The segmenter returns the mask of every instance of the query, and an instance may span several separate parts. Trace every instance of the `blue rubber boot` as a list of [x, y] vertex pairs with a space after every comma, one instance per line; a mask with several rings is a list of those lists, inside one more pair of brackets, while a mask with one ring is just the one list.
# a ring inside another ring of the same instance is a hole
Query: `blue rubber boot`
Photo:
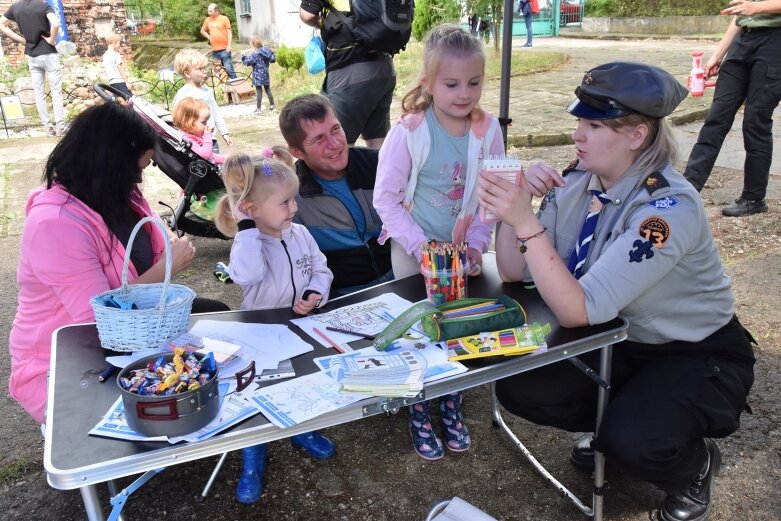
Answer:
[[471, 445], [471, 438], [467, 427], [463, 422], [463, 417], [461, 412], [461, 408], [463, 400], [463, 392], [458, 392], [441, 397], [439, 406], [446, 445], [449, 450], [456, 452], [460, 452], [468, 450]]
[[326, 459], [332, 457], [335, 453], [335, 447], [332, 441], [316, 431], [312, 431], [293, 436], [291, 440], [294, 445], [301, 447], [308, 451], [311, 456], [317, 459]]
[[422, 458], [431, 461], [442, 458], [444, 454], [442, 443], [433, 430], [431, 423], [430, 409], [431, 405], [431, 401], [423, 401], [409, 407], [409, 429], [412, 439], [414, 448], [417, 454]]
[[263, 479], [266, 467], [267, 457], [267, 444], [260, 444], [242, 449], [243, 465], [242, 476], [241, 476], [236, 489], [236, 498], [240, 503], [249, 504], [257, 502], [261, 497], [263, 490]]

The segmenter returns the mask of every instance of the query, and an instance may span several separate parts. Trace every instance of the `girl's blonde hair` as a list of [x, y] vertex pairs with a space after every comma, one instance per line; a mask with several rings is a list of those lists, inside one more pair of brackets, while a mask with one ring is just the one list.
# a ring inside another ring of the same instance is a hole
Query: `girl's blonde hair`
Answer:
[[282, 146], [276, 146], [262, 150], [262, 154], [250, 156], [244, 153], [231, 154], [226, 159], [221, 171], [226, 190], [226, 194], [220, 198], [217, 204], [215, 214], [215, 224], [220, 232], [227, 236], [235, 236], [238, 230], [237, 224], [232, 211], [242, 200], [264, 201], [268, 194], [281, 187], [293, 187], [298, 188], [299, 180], [293, 170], [293, 158], [287, 148]]
[[655, 118], [639, 114], [631, 114], [614, 119], [604, 120], [605, 125], [613, 130], [618, 131], [643, 124], [649, 128], [648, 133], [638, 155], [633, 164], [634, 169], [641, 172], [661, 171], [667, 164], [676, 161], [678, 153], [678, 146], [670, 124], [665, 118]]
[[185, 132], [192, 133], [195, 128], [195, 124], [199, 119], [201, 110], [204, 108], [209, 109], [208, 104], [203, 100], [191, 97], [186, 97], [181, 99], [174, 108], [172, 114], [173, 121], [177, 128]]
[[191, 48], [184, 48], [175, 55], [174, 62], [174, 68], [177, 73], [182, 76], [191, 69], [197, 67], [206, 67], [208, 64], [208, 60], [205, 55]]
[[263, 47], [263, 43], [261, 39], [258, 35], [253, 35], [250, 40], [250, 44], [253, 48], [257, 49], [261, 47]]
[[468, 58], [479, 56], [485, 65], [485, 55], [482, 42], [467, 31], [454, 24], [442, 24], [431, 29], [424, 40], [423, 63], [422, 69], [417, 79], [410, 90], [402, 98], [402, 109], [404, 113], [413, 113], [425, 111], [433, 102], [431, 94], [423, 86], [423, 80], [427, 78], [429, 85], [433, 82], [439, 70], [442, 61], [453, 57]]

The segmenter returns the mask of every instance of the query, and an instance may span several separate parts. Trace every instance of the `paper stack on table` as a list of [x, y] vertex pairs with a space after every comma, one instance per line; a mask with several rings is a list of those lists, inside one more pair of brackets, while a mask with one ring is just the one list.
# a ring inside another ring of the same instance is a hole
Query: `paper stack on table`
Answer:
[[426, 359], [412, 350], [398, 352], [373, 354], [356, 353], [334, 358], [330, 364], [330, 369], [332, 376], [341, 386], [342, 391], [350, 393], [357, 393], [375, 396], [414, 397], [423, 389], [423, 379], [426, 367]]

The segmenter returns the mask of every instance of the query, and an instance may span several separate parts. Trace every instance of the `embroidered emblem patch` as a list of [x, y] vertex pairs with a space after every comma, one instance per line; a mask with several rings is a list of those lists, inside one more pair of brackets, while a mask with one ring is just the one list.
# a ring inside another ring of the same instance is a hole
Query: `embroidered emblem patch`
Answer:
[[551, 189], [545, 196], [542, 200], [538, 211], [538, 216], [543, 212], [549, 203], [550, 202], [555, 198], [555, 189]]
[[670, 237], [670, 225], [663, 219], [660, 217], [654, 216], [648, 218], [641, 223], [638, 232], [645, 240], [652, 242], [654, 247], [661, 249]]
[[658, 190], [665, 187], [670, 187], [669, 183], [663, 175], [659, 172], [654, 172], [646, 178], [643, 184], [644, 187], [651, 195]]
[[654, 255], [654, 253], [652, 250], [652, 244], [649, 240], [644, 242], [638, 239], [634, 241], [633, 245], [634, 249], [629, 251], [629, 262], [635, 262], [639, 263], [645, 258], [651, 259]]
[[641, 224], [639, 230], [639, 235], [647, 241], [651, 242], [653, 246], [660, 249], [664, 247], [665, 243], [671, 234], [671, 229], [668, 223], [662, 218], [657, 216], [653, 216], [645, 219]]
[[677, 197], [673, 196], [667, 196], [662, 198], [652, 201], [647, 202], [646, 204], [655, 208], [660, 209], [668, 209], [678, 205], [680, 201]]

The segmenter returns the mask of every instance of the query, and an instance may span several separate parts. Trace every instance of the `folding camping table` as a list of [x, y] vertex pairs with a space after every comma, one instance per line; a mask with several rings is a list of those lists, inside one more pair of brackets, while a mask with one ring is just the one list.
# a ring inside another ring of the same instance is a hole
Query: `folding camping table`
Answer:
[[[94, 323], [62, 327], [53, 336], [47, 414], [44, 464], [49, 484], [56, 489], [80, 489], [88, 520], [104, 520], [104, 511], [98, 500], [97, 485], [106, 482], [116, 504], [118, 498], [123, 502], [130, 493], [162, 468], [292, 436], [303, 432], [331, 427], [472, 387], [573, 357], [594, 350], [601, 349], [601, 374], [604, 385], [600, 387], [598, 423], [607, 402], [611, 345], [626, 338], [627, 322], [620, 318], [597, 326], [568, 329], [561, 327], [536, 290], [524, 288], [521, 283], [503, 284], [498, 275], [493, 254], [486, 254], [482, 276], [469, 279], [469, 297], [491, 297], [504, 293], [519, 301], [525, 309], [530, 322], [550, 323], [552, 330], [547, 339], [548, 349], [517, 357], [508, 357], [490, 365], [481, 364], [459, 375], [425, 385], [423, 393], [415, 398], [369, 398], [286, 429], [278, 428], [259, 415], [211, 438], [196, 443], [135, 442], [92, 436], [87, 434], [119, 396], [119, 390], [113, 382], [99, 383], [93, 370], [104, 367], [103, 355]], [[390, 292], [414, 302], [426, 298], [422, 276], [416, 275], [387, 283], [329, 302], [324, 311], [363, 301]], [[576, 503], [584, 513], [598, 520], [602, 517], [603, 458], [597, 452], [593, 507], [587, 507], [549, 474], [528, 452], [502, 421], [494, 397], [493, 410], [495, 420], [543, 475]], [[258, 311], [240, 311], [198, 315], [217, 320], [286, 324], [303, 338], [309, 339], [305, 333], [288, 321], [296, 316], [289, 308]], [[333, 350], [323, 347], [313, 339], [314, 350], [292, 360], [298, 377], [317, 370], [312, 358], [333, 354]], [[136, 474], [144, 474], [135, 483], [117, 494], [112, 480]], [[351, 343], [356, 349], [369, 344], [363, 339]]]

